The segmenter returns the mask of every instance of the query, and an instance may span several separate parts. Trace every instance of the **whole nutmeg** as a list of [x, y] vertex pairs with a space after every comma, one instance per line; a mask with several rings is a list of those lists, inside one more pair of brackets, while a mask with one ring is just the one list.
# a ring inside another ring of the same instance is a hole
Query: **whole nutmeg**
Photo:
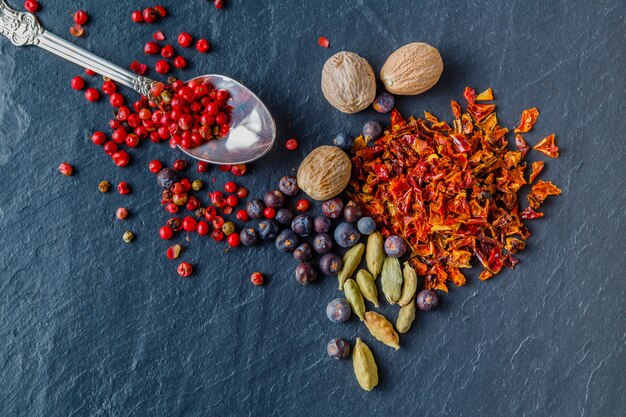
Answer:
[[301, 189], [312, 198], [319, 201], [327, 200], [341, 193], [348, 184], [351, 174], [351, 161], [347, 154], [339, 148], [334, 146], [320, 146], [312, 151], [303, 161], [298, 170], [297, 177], [297, 181]]
[[380, 77], [386, 88], [390, 93], [400, 95], [417, 95], [429, 89], [435, 85], [441, 76], [443, 69], [443, 61], [437, 49], [428, 44], [419, 42], [408, 44], [398, 49], [391, 54], [383, 66], [380, 73]]
[[369, 63], [363, 58], [352, 52], [343, 51], [334, 55], [327, 60], [322, 71], [321, 85], [324, 96], [332, 106], [345, 113], [352, 114], [363, 110], [369, 106], [375, 98], [376, 90], [376, 83], [374, 71]]

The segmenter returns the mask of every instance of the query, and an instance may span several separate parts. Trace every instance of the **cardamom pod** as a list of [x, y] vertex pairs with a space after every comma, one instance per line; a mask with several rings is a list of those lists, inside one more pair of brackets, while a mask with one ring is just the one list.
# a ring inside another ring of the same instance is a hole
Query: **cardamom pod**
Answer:
[[395, 304], [401, 296], [403, 280], [401, 268], [399, 260], [397, 258], [389, 257], [385, 257], [383, 264], [381, 278], [381, 283], [383, 292], [387, 300], [391, 304]]
[[353, 366], [356, 377], [359, 384], [365, 391], [370, 391], [378, 385], [378, 369], [372, 353], [368, 346], [357, 337], [352, 356], [353, 362]]
[[362, 295], [356, 282], [352, 279], [348, 279], [344, 285], [344, 290], [346, 298], [352, 309], [352, 310], [360, 319], [362, 321], [364, 320], [365, 306], [364, 300]]
[[361, 261], [362, 257], [365, 247], [362, 243], [359, 243], [346, 252], [343, 258], [343, 266], [338, 275], [339, 289], [342, 290], [346, 280], [351, 277], [356, 270]]
[[413, 267], [412, 268], [407, 261], [404, 266], [403, 273], [403, 282], [402, 286], [401, 295], [397, 302], [400, 306], [404, 306], [408, 304], [415, 294], [417, 287], [417, 276], [416, 272]]
[[401, 307], [396, 322], [396, 328], [398, 332], [402, 333], [406, 333], [410, 328], [415, 318], [416, 312], [416, 301], [414, 296], [407, 304]]
[[372, 335], [378, 340], [386, 345], [394, 348], [397, 350], [400, 348], [399, 343], [399, 337], [392, 324], [383, 316], [375, 312], [370, 311], [365, 313], [365, 318], [364, 323]]
[[379, 308], [377, 288], [372, 276], [369, 272], [364, 269], [358, 271], [356, 277], [356, 281], [363, 296], [369, 301], [373, 303], [376, 308]]
[[384, 243], [382, 235], [378, 232], [373, 232], [369, 237], [367, 242], [366, 257], [367, 268], [372, 275], [373, 279], [377, 278], [381, 271], [383, 263], [385, 257], [384, 248]]

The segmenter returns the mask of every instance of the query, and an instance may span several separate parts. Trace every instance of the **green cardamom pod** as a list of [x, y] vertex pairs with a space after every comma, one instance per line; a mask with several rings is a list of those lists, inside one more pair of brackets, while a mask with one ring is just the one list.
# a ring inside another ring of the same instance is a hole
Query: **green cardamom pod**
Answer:
[[417, 276], [416, 272], [413, 267], [412, 268], [407, 261], [404, 266], [403, 273], [403, 281], [400, 300], [399, 298], [397, 302], [400, 306], [404, 306], [408, 304], [411, 300], [415, 294], [417, 289]]
[[396, 328], [398, 332], [402, 333], [406, 333], [410, 328], [415, 318], [416, 314], [416, 301], [414, 296], [407, 304], [401, 307], [396, 322]]
[[388, 346], [392, 347], [397, 350], [400, 348], [399, 343], [399, 337], [392, 324], [383, 316], [375, 312], [370, 311], [365, 313], [365, 318], [364, 323], [372, 335], [378, 340]]
[[378, 369], [372, 353], [368, 346], [357, 337], [352, 356], [355, 375], [360, 386], [366, 391], [370, 391], [378, 385]]
[[339, 289], [342, 290], [345, 282], [348, 278], [350, 278], [360, 264], [365, 247], [363, 243], [359, 243], [346, 252], [343, 258], [343, 266], [338, 275]]
[[372, 275], [373, 279], [377, 278], [381, 271], [383, 263], [385, 257], [384, 248], [384, 241], [382, 235], [378, 232], [373, 232], [369, 237], [367, 242], [366, 257], [367, 268]]
[[383, 264], [381, 278], [381, 283], [383, 292], [387, 300], [391, 304], [395, 304], [401, 296], [403, 280], [401, 268], [399, 260], [397, 258], [389, 257], [385, 257]]
[[363, 297], [356, 282], [352, 279], [347, 279], [344, 285], [344, 290], [346, 298], [352, 309], [352, 310], [360, 319], [362, 321], [364, 320], [365, 306], [364, 298]]
[[356, 281], [363, 296], [369, 301], [373, 303], [376, 308], [379, 308], [377, 288], [372, 276], [369, 272], [364, 269], [362, 269], [357, 272]]

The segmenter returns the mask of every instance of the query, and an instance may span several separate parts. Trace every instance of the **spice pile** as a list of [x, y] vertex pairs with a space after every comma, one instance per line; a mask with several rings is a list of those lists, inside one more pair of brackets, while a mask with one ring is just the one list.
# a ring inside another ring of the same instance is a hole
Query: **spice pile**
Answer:
[[[447, 291], [447, 282], [463, 286], [466, 281], [461, 269], [471, 267], [470, 262], [475, 255], [485, 268], [479, 278], [486, 281], [505, 267], [512, 268], [519, 262], [513, 255], [524, 248], [530, 233], [521, 220], [544, 216], [536, 211], [547, 196], [560, 194], [560, 190], [549, 181], [537, 181], [528, 195], [529, 206], [520, 212], [518, 206], [518, 193], [523, 185], [533, 182], [543, 167], [543, 162], [534, 163], [530, 177], [526, 179], [524, 158], [529, 148], [521, 134], [530, 131], [538, 116], [537, 109], [525, 110], [519, 126], [515, 129], [517, 150], [509, 149], [507, 138], [508, 129], [499, 126], [494, 105], [480, 102], [493, 100], [491, 89], [477, 96], [472, 88], [466, 88], [467, 109], [464, 114], [456, 101], [451, 102], [454, 119], [451, 126], [426, 111], [424, 120], [411, 118], [406, 122], [397, 111], [393, 110], [391, 126], [380, 139], [357, 151], [353, 159], [354, 171], [351, 196], [378, 222], [384, 235], [399, 234], [410, 244], [412, 255], [410, 261], [418, 274], [426, 276], [425, 288]], [[554, 144], [554, 135], [550, 135], [533, 148], [551, 157], [558, 157], [558, 149]]]

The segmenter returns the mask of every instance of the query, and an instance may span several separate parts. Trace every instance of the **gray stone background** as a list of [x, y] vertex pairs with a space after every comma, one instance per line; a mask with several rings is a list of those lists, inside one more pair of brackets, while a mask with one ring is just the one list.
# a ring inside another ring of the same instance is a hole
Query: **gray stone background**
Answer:
[[[411, 41], [427, 41], [440, 49], [446, 67], [436, 88], [419, 96], [398, 99], [398, 108], [407, 115], [428, 111], [449, 119], [449, 99], [460, 99], [464, 86], [495, 89], [500, 120], [516, 126], [521, 109], [537, 106], [542, 112], [535, 130], [526, 137], [532, 145], [547, 134], [555, 132], [562, 157], [548, 161], [542, 177], [553, 180], [564, 192], [544, 205], [546, 217], [530, 223], [533, 235], [518, 267], [485, 283], [477, 281], [475, 270], [465, 287], [452, 289], [435, 312], [420, 314], [398, 352], [376, 343], [357, 320], [335, 326], [325, 318], [324, 306], [337, 295], [335, 279], [326, 278], [304, 289], [293, 278], [294, 261], [268, 246], [222, 253], [223, 246], [194, 236], [185, 257], [197, 266], [194, 279], [181, 280], [163, 254], [167, 246], [156, 233], [167, 217], [158, 204], [158, 187], [145, 165], [154, 157], [170, 162], [178, 156], [166, 147], [145, 143], [133, 153], [133, 166], [121, 171], [87, 137], [93, 130], [104, 129], [112, 110], [103, 100], [93, 106], [69, 88], [69, 80], [82, 70], [36, 48], [17, 48], [0, 39], [0, 278], [0, 409], [3, 416], [230, 416], [386, 415], [461, 416], [619, 416], [626, 407], [625, 399], [625, 196], [625, 4], [621, 1], [306, 1], [232, 1], [220, 12], [205, 0], [163, 1], [171, 16], [157, 25], [137, 25], [130, 22], [130, 11], [153, 2], [42, 0], [41, 21], [49, 30], [69, 40], [70, 10], [85, 9], [91, 15], [86, 37], [71, 41], [126, 67], [135, 58], [151, 64], [156, 60], [142, 55], [143, 45], [158, 27], [172, 41], [181, 29], [210, 39], [215, 51], [204, 56], [185, 50], [192, 65], [179, 75], [183, 78], [210, 72], [226, 74], [251, 87], [268, 105], [278, 122], [278, 145], [240, 181], [257, 197], [294, 169], [305, 154], [343, 130], [356, 134], [367, 119], [388, 120], [370, 110], [349, 117], [326, 104], [319, 85], [322, 64], [332, 53], [349, 49], [367, 58], [377, 72], [390, 52]], [[360, 390], [353, 376], [351, 361], [334, 362], [325, 356], [326, 340], [341, 336], [353, 341], [359, 335], [370, 344], [380, 367], [380, 386], [370, 394]], [[130, 181], [134, 191], [130, 197], [96, 192], [101, 179]], [[249, 284], [248, 275], [258, 269], [271, 276], [269, 284], [259, 289]], [[66, 179], [55, 170], [66, 159], [76, 166], [77, 175]], [[133, 212], [125, 224], [114, 220], [115, 209], [123, 204]], [[292, 135], [300, 140], [298, 152], [287, 153], [281, 143]], [[232, 177], [214, 169], [202, 177], [208, 184], [214, 176], [220, 184]], [[135, 244], [123, 244], [120, 236], [128, 227], [138, 235]], [[332, 41], [328, 51], [316, 45], [321, 34]]]

